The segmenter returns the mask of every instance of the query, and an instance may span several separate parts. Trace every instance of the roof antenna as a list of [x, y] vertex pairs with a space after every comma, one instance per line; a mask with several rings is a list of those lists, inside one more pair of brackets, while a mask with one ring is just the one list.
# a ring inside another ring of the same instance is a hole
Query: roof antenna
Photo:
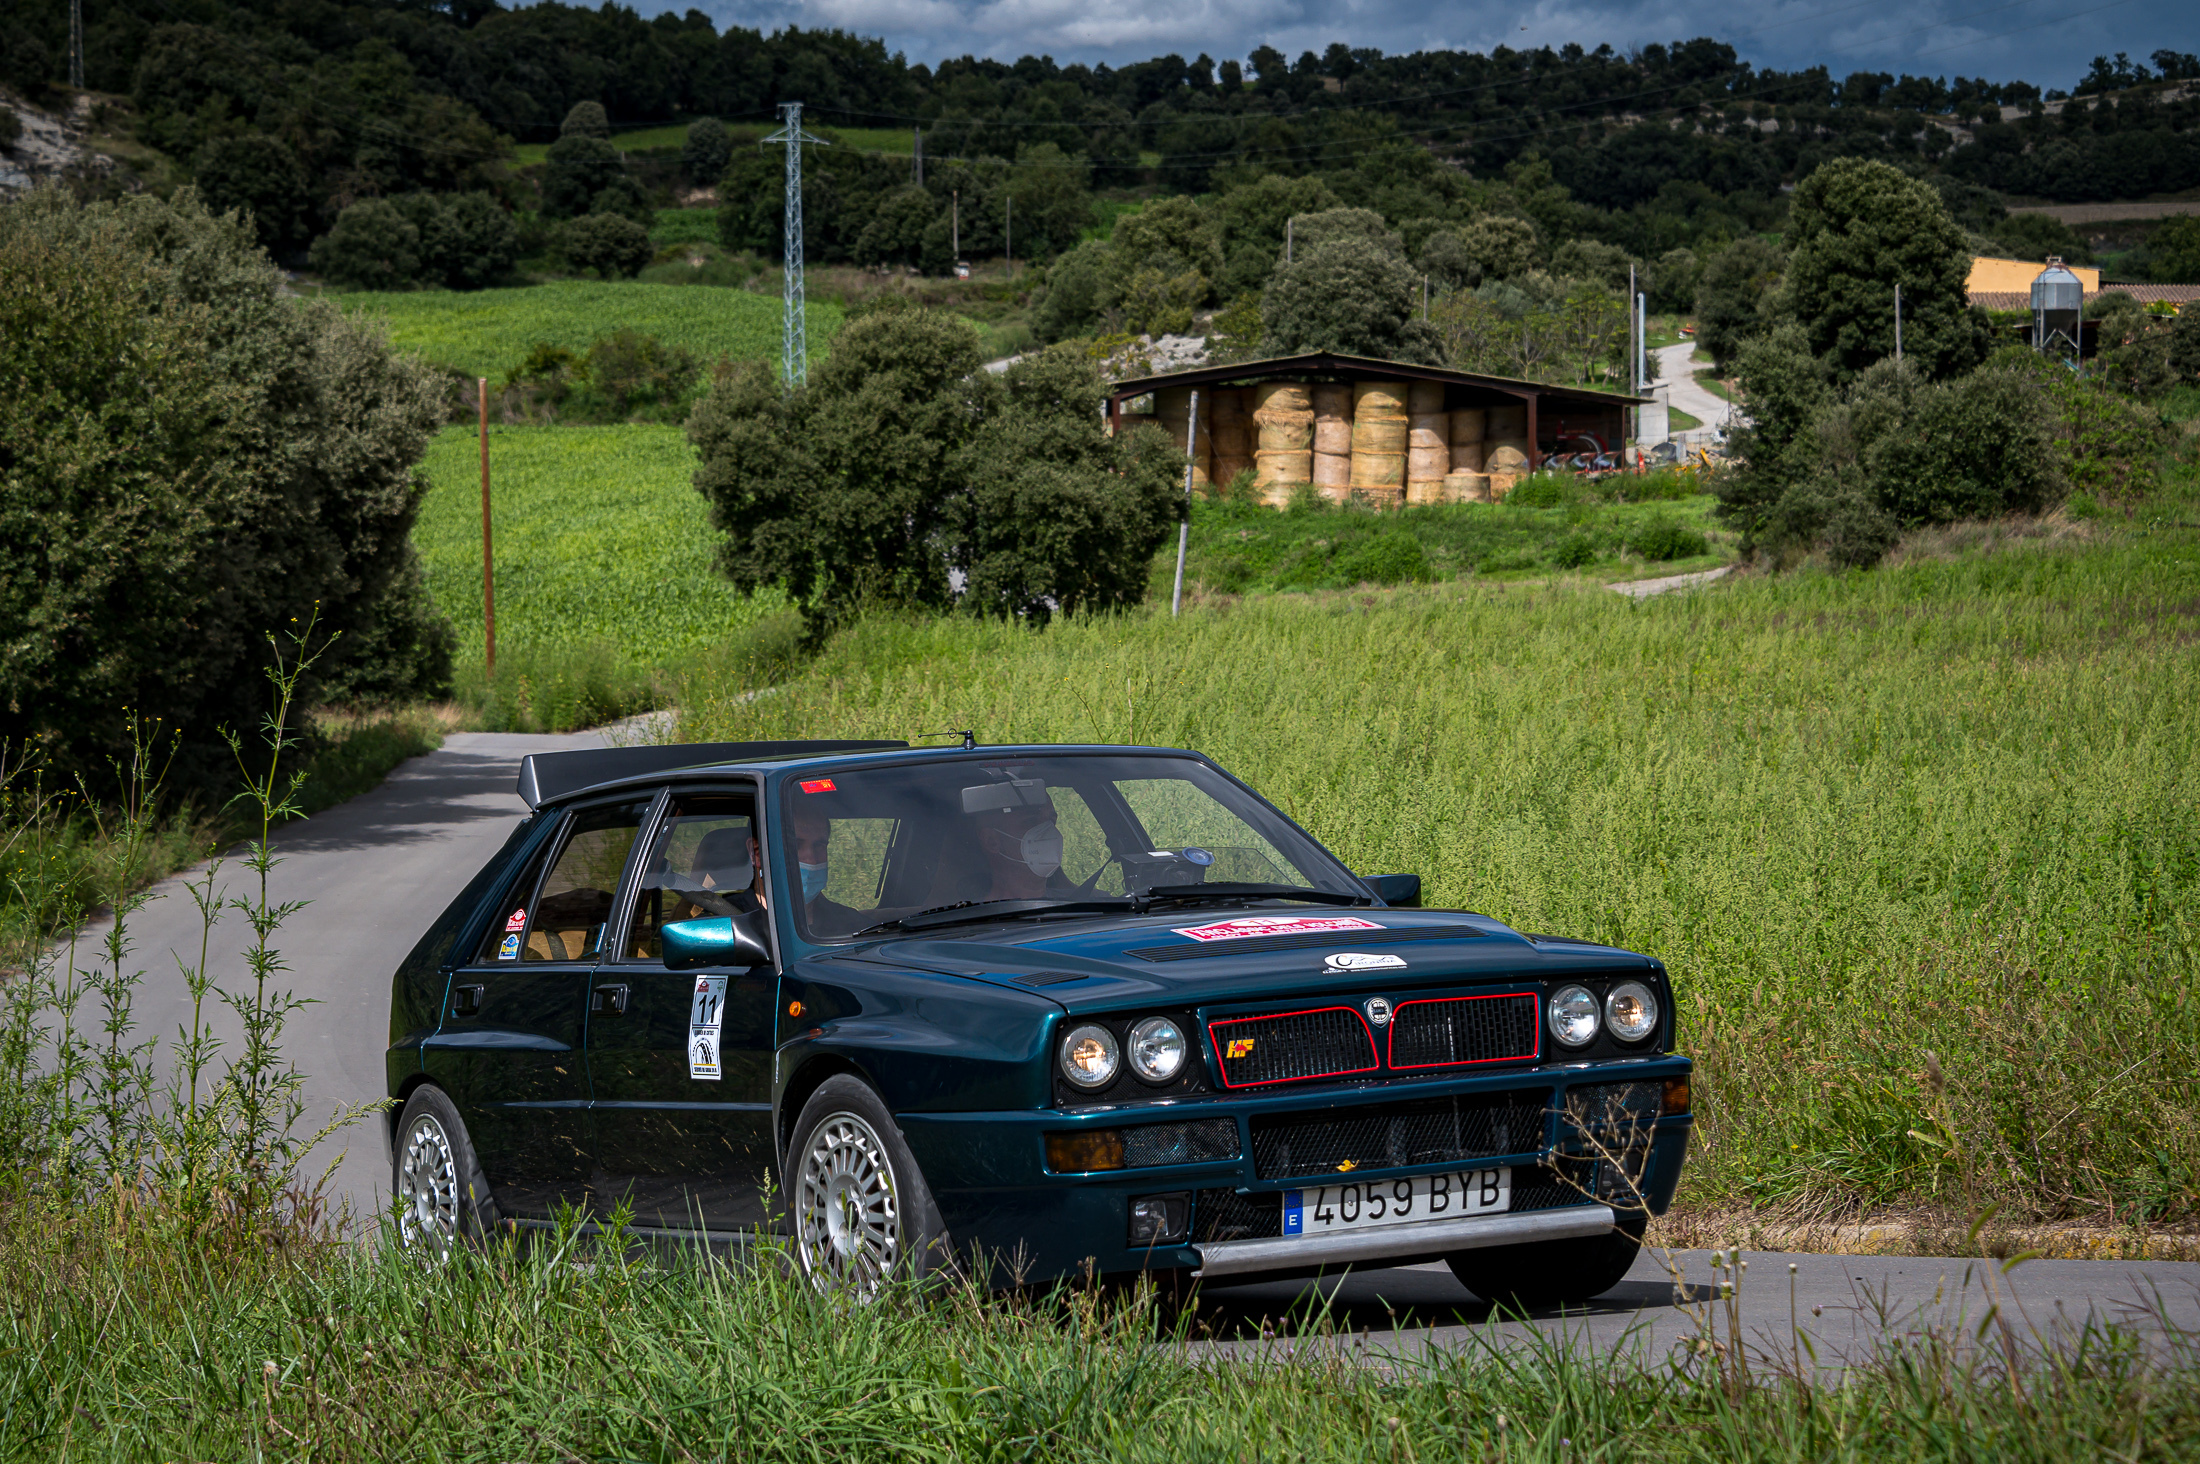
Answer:
[[942, 737], [959, 737], [963, 740], [963, 751], [973, 751], [977, 747], [974, 730], [966, 730], [959, 731], [927, 732], [914, 734], [915, 738]]

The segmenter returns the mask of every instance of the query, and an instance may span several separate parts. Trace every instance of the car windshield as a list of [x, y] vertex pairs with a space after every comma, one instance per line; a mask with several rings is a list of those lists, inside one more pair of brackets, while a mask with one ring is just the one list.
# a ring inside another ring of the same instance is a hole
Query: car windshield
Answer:
[[1054, 901], [1103, 910], [1115, 901], [1250, 899], [1303, 889], [1328, 902], [1356, 901], [1365, 895], [1332, 858], [1267, 805], [1204, 763], [1181, 757], [1064, 754], [882, 766], [788, 780], [780, 838], [792, 842], [802, 892], [795, 904], [798, 929], [810, 941], [833, 941], [921, 915], [967, 905], [972, 915], [1042, 915]]

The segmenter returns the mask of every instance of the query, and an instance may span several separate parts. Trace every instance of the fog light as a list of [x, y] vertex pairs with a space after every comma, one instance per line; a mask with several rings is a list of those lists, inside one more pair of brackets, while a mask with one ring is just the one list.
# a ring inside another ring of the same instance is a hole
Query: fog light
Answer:
[[1125, 1165], [1123, 1135], [1121, 1130], [1083, 1130], [1047, 1133], [1045, 1143], [1049, 1168], [1058, 1173], [1072, 1173], [1122, 1169]]
[[1665, 1080], [1660, 1112], [1665, 1115], [1686, 1115], [1692, 1111], [1692, 1098], [1690, 1077], [1682, 1076]]
[[1157, 1245], [1179, 1243], [1187, 1237], [1190, 1209], [1190, 1194], [1183, 1192], [1170, 1194], [1136, 1197], [1131, 1200], [1129, 1210], [1128, 1243], [1132, 1248], [1150, 1248]]

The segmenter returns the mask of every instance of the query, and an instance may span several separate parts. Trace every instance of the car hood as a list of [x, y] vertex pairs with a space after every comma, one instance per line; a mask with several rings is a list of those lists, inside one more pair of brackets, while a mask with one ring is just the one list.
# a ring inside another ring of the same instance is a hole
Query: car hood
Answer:
[[1544, 978], [1564, 972], [1649, 966], [1649, 958], [1613, 947], [1543, 936], [1529, 937], [1496, 920], [1469, 912], [1393, 908], [1278, 910], [1273, 906], [1082, 920], [1071, 924], [992, 926], [960, 938], [895, 938], [835, 958], [937, 972], [1043, 994], [1074, 1014], [1154, 1004], [1210, 1005], [1320, 993], [1399, 990], [1466, 979]]

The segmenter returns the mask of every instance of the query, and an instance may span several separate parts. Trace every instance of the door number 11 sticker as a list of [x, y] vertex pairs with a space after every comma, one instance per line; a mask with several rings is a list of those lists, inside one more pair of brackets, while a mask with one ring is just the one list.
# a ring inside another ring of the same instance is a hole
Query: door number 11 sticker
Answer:
[[692, 1002], [688, 1048], [691, 1080], [719, 1081], [721, 1077], [721, 1026], [727, 979], [725, 975], [705, 975], [697, 978]]

